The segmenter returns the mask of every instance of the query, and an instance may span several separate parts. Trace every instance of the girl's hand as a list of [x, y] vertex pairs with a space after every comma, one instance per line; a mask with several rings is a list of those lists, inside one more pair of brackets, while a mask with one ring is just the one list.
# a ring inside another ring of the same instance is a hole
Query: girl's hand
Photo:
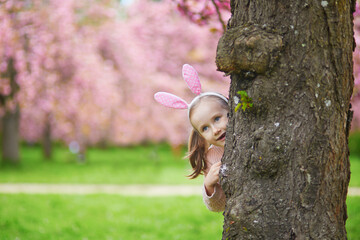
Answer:
[[218, 163], [213, 164], [210, 169], [204, 180], [205, 189], [208, 196], [210, 196], [214, 193], [215, 189], [215, 185], [218, 183], [219, 179], [219, 171], [221, 166], [221, 162], [216, 162]]

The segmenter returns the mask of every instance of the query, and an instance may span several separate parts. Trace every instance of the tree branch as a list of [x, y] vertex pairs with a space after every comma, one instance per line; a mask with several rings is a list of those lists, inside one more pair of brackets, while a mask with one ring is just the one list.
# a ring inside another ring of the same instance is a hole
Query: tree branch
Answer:
[[219, 8], [215, 2], [215, 0], [211, 0], [214, 5], [216, 9], [216, 11], [218, 15], [219, 21], [221, 22], [224, 33], [226, 31], [226, 27], [225, 23], [222, 18], [221, 13]]

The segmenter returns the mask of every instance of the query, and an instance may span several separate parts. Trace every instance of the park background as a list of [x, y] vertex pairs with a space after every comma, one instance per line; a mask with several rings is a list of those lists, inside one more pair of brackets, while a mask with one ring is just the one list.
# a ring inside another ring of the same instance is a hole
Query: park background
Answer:
[[[2, 158], [0, 169], [0, 184], [33, 184], [130, 185], [134, 186], [143, 185], [199, 186], [203, 179], [189, 180], [185, 176], [190, 173], [190, 166], [183, 158], [190, 129], [186, 111], [167, 109], [153, 101], [153, 94], [158, 91], [171, 92], [189, 101], [193, 96], [181, 77], [181, 68], [184, 63], [191, 64], [198, 71], [204, 91], [215, 90], [227, 96], [230, 79], [216, 70], [215, 57], [217, 43], [229, 15], [229, 1], [124, 1], [106, 0], [102, 1], [48, 0], [18, 1], [6, 0], [0, 2], [0, 114], [3, 124], [0, 130], [2, 152], [6, 145], [5, 132], [18, 121], [13, 135], [18, 139], [18, 157], [11, 159]], [[202, 202], [201, 196], [125, 196], [116, 193], [110, 194], [0, 194], [0, 239], [221, 239], [223, 214], [209, 212]], [[354, 70], [355, 86], [351, 104], [354, 114], [349, 142], [351, 169], [350, 188], [360, 187], [360, 47], [354, 51]], [[360, 239], [360, 196], [348, 196], [348, 229], [349, 239]], [[358, 7], [354, 17], [355, 41], [360, 42], [360, 11]]]

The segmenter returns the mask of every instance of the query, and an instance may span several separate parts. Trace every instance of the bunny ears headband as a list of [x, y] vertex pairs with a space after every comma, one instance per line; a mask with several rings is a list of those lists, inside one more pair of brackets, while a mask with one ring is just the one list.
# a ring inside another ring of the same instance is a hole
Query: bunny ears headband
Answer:
[[184, 100], [177, 96], [166, 92], [159, 92], [154, 95], [155, 100], [161, 104], [167, 107], [178, 109], [188, 109], [188, 113], [194, 103], [200, 98], [204, 96], [210, 96], [208, 95], [216, 96], [222, 99], [227, 102], [229, 102], [227, 98], [220, 94], [215, 92], [209, 92], [201, 93], [201, 87], [200, 80], [196, 71], [193, 67], [188, 64], [184, 64], [182, 70], [182, 75], [189, 88], [193, 93], [197, 95], [189, 104]]

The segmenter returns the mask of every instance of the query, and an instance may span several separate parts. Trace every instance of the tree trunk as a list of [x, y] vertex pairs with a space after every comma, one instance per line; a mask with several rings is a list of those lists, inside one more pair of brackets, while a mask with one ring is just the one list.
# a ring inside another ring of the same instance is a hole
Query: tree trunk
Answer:
[[5, 111], [4, 116], [2, 116], [2, 128], [3, 132], [2, 139], [2, 158], [3, 162], [8, 163], [17, 163], [20, 161], [19, 154], [19, 127], [20, 111], [18, 103], [14, 108], [7, 106], [9, 101], [12, 101], [19, 89], [18, 83], [16, 82], [16, 78], [17, 72], [15, 68], [15, 63], [13, 58], [8, 58], [8, 67], [6, 72], [0, 76], [1, 77], [10, 79], [10, 85], [11, 91], [9, 95], [4, 95], [0, 94], [0, 107], [3, 107]]
[[45, 159], [50, 160], [52, 157], [52, 144], [51, 133], [51, 129], [50, 116], [49, 115], [45, 117], [47, 118], [46, 119], [43, 134], [43, 152]]
[[[231, 111], [227, 131], [226, 147], [221, 170], [221, 183], [227, 198], [224, 220], [223, 239], [346, 239], [345, 223], [347, 216], [345, 203], [350, 175], [349, 164], [348, 137], [352, 115], [350, 108], [350, 99], [353, 87], [352, 62], [352, 52], [354, 47], [352, 17], [355, 6], [355, 0], [231, 0], [232, 16], [228, 24], [228, 29], [219, 41], [216, 62], [219, 70], [231, 75], [230, 100]], [[237, 91], [246, 91], [254, 106], [235, 112], [234, 109], [241, 99]]]
[[2, 119], [3, 138], [2, 141], [2, 156], [3, 162], [15, 164], [19, 162], [19, 131], [18, 133], [19, 125], [19, 119], [20, 115], [19, 112], [19, 108], [17, 107], [15, 111], [11, 112], [12, 111], [6, 111], [6, 112]]

